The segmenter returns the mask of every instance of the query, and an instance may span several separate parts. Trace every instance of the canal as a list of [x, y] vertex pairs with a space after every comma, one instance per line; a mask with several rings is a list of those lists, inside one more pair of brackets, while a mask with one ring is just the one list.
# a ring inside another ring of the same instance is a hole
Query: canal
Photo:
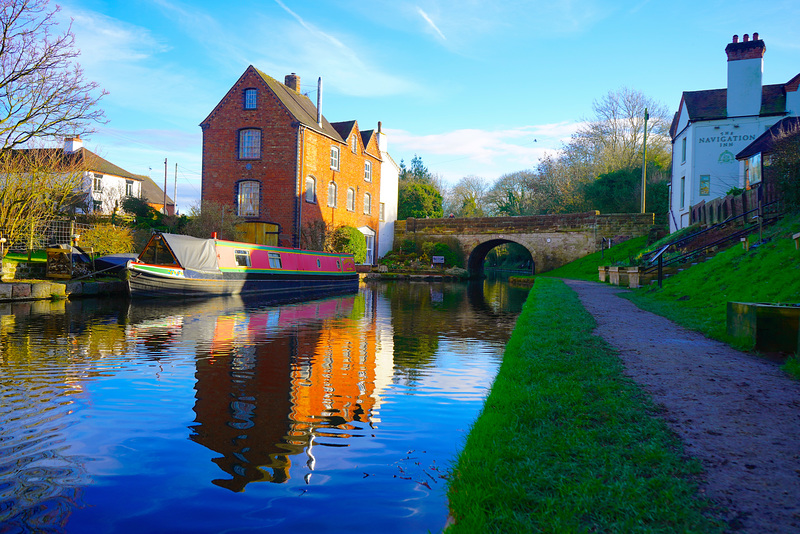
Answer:
[[0, 304], [0, 531], [5, 532], [377, 532], [438, 532], [447, 519], [446, 477], [493, 379], [527, 291], [494, 280], [477, 283], [375, 283], [363, 285], [358, 294], [279, 306], [228, 298], [181, 303], [131, 303], [123, 299], [110, 299]]

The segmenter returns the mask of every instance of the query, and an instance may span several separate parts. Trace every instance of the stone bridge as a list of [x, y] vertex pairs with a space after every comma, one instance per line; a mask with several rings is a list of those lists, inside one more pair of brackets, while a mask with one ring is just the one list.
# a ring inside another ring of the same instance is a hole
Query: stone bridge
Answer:
[[646, 235], [654, 223], [654, 214], [604, 214], [594, 211], [585, 213], [569, 214], [479, 218], [410, 219], [395, 222], [395, 248], [404, 240], [410, 239], [416, 242], [433, 241], [450, 242], [457, 240], [465, 254], [467, 268], [474, 277], [482, 274], [484, 258], [491, 249], [504, 243], [516, 243], [528, 250], [533, 261], [533, 273], [546, 272], [601, 249], [603, 238], [619, 242], [628, 238]]

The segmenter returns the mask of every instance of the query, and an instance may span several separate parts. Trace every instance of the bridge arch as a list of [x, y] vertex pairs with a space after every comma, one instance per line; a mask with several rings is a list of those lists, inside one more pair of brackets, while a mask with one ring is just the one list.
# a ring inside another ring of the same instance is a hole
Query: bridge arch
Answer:
[[483, 266], [486, 257], [489, 252], [497, 246], [509, 243], [515, 244], [528, 251], [530, 256], [532, 265], [531, 274], [535, 274], [536, 265], [534, 252], [524, 243], [519, 241], [506, 238], [493, 238], [478, 244], [471, 250], [467, 259], [467, 268], [471, 277], [482, 277], [484, 270]]

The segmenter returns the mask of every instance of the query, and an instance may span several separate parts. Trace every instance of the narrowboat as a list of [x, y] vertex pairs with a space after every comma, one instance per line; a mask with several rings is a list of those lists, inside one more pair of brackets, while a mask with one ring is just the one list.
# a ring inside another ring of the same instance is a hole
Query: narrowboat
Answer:
[[214, 238], [206, 239], [167, 233], [155, 233], [137, 258], [126, 263], [128, 289], [132, 298], [185, 298], [236, 295], [256, 295], [275, 300], [298, 300], [325, 295], [355, 292], [358, 288], [358, 276], [352, 255], [320, 252], [222, 240]]

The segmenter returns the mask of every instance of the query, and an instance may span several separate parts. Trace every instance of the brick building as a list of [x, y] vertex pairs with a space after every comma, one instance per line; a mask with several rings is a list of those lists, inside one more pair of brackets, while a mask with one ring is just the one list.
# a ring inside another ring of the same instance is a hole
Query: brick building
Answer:
[[381, 132], [373, 130], [360, 131], [356, 121], [329, 123], [308, 97], [300, 93], [300, 78], [294, 74], [287, 75], [283, 84], [250, 65], [201, 125], [203, 133], [202, 198], [233, 207], [236, 213], [252, 225], [267, 222], [279, 224], [279, 245], [284, 246], [314, 248], [322, 222], [330, 229], [343, 225], [356, 227], [366, 236], [368, 248], [367, 263], [374, 263], [377, 246], [380, 208], [381, 152], [378, 143]]

